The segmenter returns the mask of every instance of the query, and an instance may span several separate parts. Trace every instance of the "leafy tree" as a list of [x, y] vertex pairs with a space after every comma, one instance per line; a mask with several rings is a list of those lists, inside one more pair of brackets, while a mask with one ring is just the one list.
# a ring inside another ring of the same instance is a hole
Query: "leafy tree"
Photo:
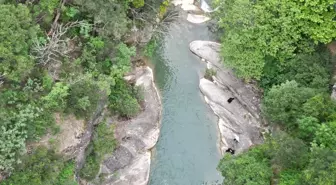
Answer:
[[16, 6], [12, 5], [8, 5], [0, 4], [0, 20], [1, 24], [0, 31], [0, 63], [1, 61], [0, 70], [0, 76], [3, 76], [8, 79], [18, 81], [29, 74], [32, 69], [34, 64], [32, 59], [29, 55], [29, 49], [32, 44], [32, 40], [36, 38], [36, 35], [38, 31], [38, 28], [32, 19], [29, 10], [26, 6], [20, 4]]
[[136, 8], [140, 8], [144, 6], [145, 5], [145, 1], [143, 0], [133, 0], [132, 3], [132, 5]]
[[325, 149], [315, 148], [314, 148], [312, 152], [312, 155], [309, 163], [307, 168], [303, 171], [303, 183], [301, 184], [312, 185], [332, 185], [336, 184], [336, 152], [326, 148]]
[[327, 43], [336, 37], [335, 33], [331, 33], [336, 27], [334, 8], [335, 2], [330, 0], [304, 2], [306, 1], [292, 1], [288, 0], [282, 1], [271, 0], [259, 1], [237, 0], [231, 0], [223, 1], [217, 0], [217, 4], [222, 4], [221, 9], [217, 12], [216, 16], [219, 20], [219, 26], [225, 30], [223, 37], [223, 45], [222, 52], [225, 64], [235, 69], [238, 75], [244, 78], [253, 78], [260, 79], [265, 63], [266, 58], [271, 57], [280, 62], [285, 62], [293, 57], [296, 53], [305, 52], [311, 52], [314, 46], [313, 41]]
[[140, 106], [133, 92], [133, 88], [122, 79], [117, 79], [115, 85], [111, 86], [111, 93], [109, 96], [109, 107], [110, 107], [112, 111], [114, 111], [118, 113], [122, 116], [129, 117], [135, 116], [140, 110]]
[[[69, 178], [62, 169], [67, 170], [72, 170], [70, 169], [64, 169], [64, 164], [60, 156], [56, 155], [53, 151], [43, 147], [39, 147], [30, 155], [25, 156], [23, 159], [23, 164], [17, 167], [14, 173], [7, 179], [0, 184], [7, 185], [24, 185], [28, 184], [35, 185], [60, 185], [65, 183], [65, 178]], [[74, 180], [72, 185], [75, 185]], [[67, 165], [65, 168], [69, 168]]]
[[103, 158], [105, 154], [111, 154], [115, 149], [117, 144], [114, 135], [114, 127], [103, 122], [104, 123], [101, 123], [97, 126], [93, 142], [95, 154], [96, 153], [101, 160]]
[[93, 82], [91, 78], [86, 78], [88, 79], [83, 79], [71, 85], [69, 89], [69, 94], [67, 104], [67, 109], [71, 112], [73, 112], [76, 116], [81, 117], [90, 118], [92, 113], [94, 112], [98, 104], [99, 98], [99, 89], [98, 85]]
[[121, 77], [119, 78], [123, 77], [126, 72], [129, 72], [131, 65], [131, 57], [135, 55], [136, 53], [136, 48], [134, 47], [127, 47], [127, 45], [123, 43], [121, 43], [117, 46], [117, 50], [116, 57], [113, 58], [112, 72], [112, 76]]
[[53, 87], [51, 91], [47, 96], [43, 97], [44, 103], [44, 105], [46, 108], [50, 108], [56, 110], [63, 110], [66, 106], [66, 99], [69, 94], [69, 87], [66, 85], [60, 82], [57, 82]]
[[279, 181], [279, 185], [298, 185], [302, 184], [301, 175], [301, 171], [295, 170], [286, 170], [281, 172]]
[[297, 134], [300, 139], [302, 139], [307, 142], [311, 142], [314, 138], [317, 130], [320, 126], [320, 123], [318, 119], [314, 117], [310, 116], [303, 116], [297, 120], [298, 128], [298, 134]]
[[266, 159], [259, 158], [259, 154], [260, 150], [259, 148], [252, 148], [249, 152], [241, 154], [237, 156], [225, 155], [218, 165], [218, 169], [222, 174], [225, 178], [223, 184], [245, 185], [269, 185], [272, 176], [272, 172], [269, 161]]
[[79, 174], [80, 176], [81, 177], [88, 180], [93, 180], [95, 178], [99, 171], [100, 167], [99, 160], [95, 155], [96, 154], [92, 153], [86, 157], [86, 159], [84, 167], [81, 169]]
[[307, 101], [307, 102], [303, 104], [303, 108], [304, 114], [308, 116], [312, 116], [318, 118], [320, 122], [323, 122], [328, 121], [335, 115], [336, 111], [336, 102], [330, 98], [330, 95], [326, 94], [318, 94], [308, 100]]
[[271, 151], [272, 159], [272, 164], [281, 169], [292, 169], [296, 170], [299, 169], [303, 169], [306, 164], [308, 161], [308, 155], [309, 151], [307, 146], [306, 145], [302, 140], [295, 138], [293, 138], [284, 133], [275, 133], [275, 135], [272, 139], [270, 153]]
[[267, 90], [274, 85], [278, 85], [287, 81], [294, 80], [302, 86], [319, 89], [322, 92], [326, 92], [329, 88], [329, 82], [331, 75], [331, 64], [330, 55], [326, 53], [327, 52], [321, 49], [311, 54], [298, 54], [291, 59], [284, 63], [280, 63], [273, 58], [266, 58], [265, 64], [260, 82], [261, 86]]
[[130, 1], [126, 0], [98, 0], [94, 1], [78, 0], [74, 0], [75, 4], [79, 6], [81, 12], [90, 14], [93, 18], [93, 22], [96, 26], [95, 28], [101, 36], [111, 38], [115, 40], [120, 40], [123, 35], [128, 31], [128, 25], [130, 21], [129, 20], [126, 13], [127, 13], [128, 5]]
[[315, 138], [313, 142], [323, 148], [327, 147], [328, 148], [335, 150], [336, 150], [336, 122], [334, 121], [332, 122], [330, 122], [322, 124], [316, 132], [315, 134]]
[[299, 87], [295, 81], [287, 81], [287, 82], [277, 86], [273, 86], [270, 90], [265, 96], [263, 102], [263, 111], [268, 119], [275, 123], [279, 123], [287, 127], [295, 126], [296, 119], [301, 115], [302, 110], [302, 106], [309, 98], [313, 96], [313, 89], [307, 88]]

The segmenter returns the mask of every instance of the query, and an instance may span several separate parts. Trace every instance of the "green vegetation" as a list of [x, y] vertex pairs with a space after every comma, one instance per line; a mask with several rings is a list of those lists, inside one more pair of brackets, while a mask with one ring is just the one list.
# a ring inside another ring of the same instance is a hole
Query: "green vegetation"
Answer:
[[80, 176], [88, 180], [92, 180], [96, 177], [98, 173], [100, 168], [100, 164], [106, 154], [111, 154], [114, 150], [116, 147], [116, 141], [114, 137], [114, 130], [113, 126], [109, 126], [105, 123], [100, 123], [95, 130], [93, 141], [91, 147], [88, 147], [87, 153], [88, 153], [84, 167], [80, 170]]
[[39, 185], [76, 185], [74, 177], [74, 164], [72, 161], [64, 162], [60, 156], [56, 155], [53, 151], [46, 148], [40, 147], [35, 150], [32, 154], [23, 158], [22, 164], [18, 165], [18, 166], [12, 175], [5, 181], [0, 184], [7, 185], [24, 185], [28, 184]]
[[287, 0], [283, 1], [269, 0], [264, 1], [232, 0], [225, 1], [217, 0], [217, 3], [221, 5], [221, 9], [216, 14], [219, 26], [225, 30], [223, 37], [224, 44], [222, 49], [222, 53], [225, 60], [226, 64], [234, 68], [239, 76], [249, 79], [251, 78], [260, 79], [263, 74], [265, 63], [271, 60], [275, 60], [277, 65], [286, 65], [298, 53], [306, 54], [311, 53], [319, 42], [325, 44], [330, 42], [336, 36], [333, 31], [336, 26], [333, 0], [313, 1], [308, 2], [302, 1], [293, 1]]
[[335, 1], [330, 0], [316, 1], [279, 1], [271, 0], [259, 1], [237, 0], [216, 1], [220, 8], [213, 17], [218, 21], [219, 28], [223, 30], [222, 40], [223, 44], [221, 53], [226, 65], [233, 68], [237, 75], [247, 80], [255, 80], [264, 91], [262, 103], [262, 111], [272, 127], [283, 130], [271, 133], [264, 144], [250, 148], [247, 152], [234, 156], [225, 156], [221, 161], [218, 167], [225, 178], [224, 184], [269, 184], [292, 185], [306, 184], [317, 185], [331, 185], [336, 183], [335, 173], [336, 131], [336, 101], [330, 98], [331, 77], [334, 65], [326, 45], [336, 38], [335, 30], [336, 24]]
[[[72, 114], [87, 122], [91, 119], [98, 108], [103, 107], [107, 104], [111, 112], [126, 119], [136, 115], [141, 109], [140, 104], [142, 100], [141, 89], [124, 81], [123, 76], [131, 70], [131, 57], [136, 55], [135, 46], [130, 46], [123, 43], [133, 26], [141, 27], [147, 22], [154, 22], [161, 3], [153, 0], [114, 0], [106, 1], [102, 0], [88, 1], [84, 0], [64, 1], [60, 0], [18, 1], [2, 0], [0, 4], [0, 133], [0, 174], [8, 178], [1, 183], [6, 184], [74, 184], [73, 177], [74, 164], [63, 160], [61, 156], [56, 155], [53, 147], [57, 146], [52, 139], [50, 149], [38, 148], [34, 145], [32, 154], [27, 153], [27, 142], [37, 142], [47, 134], [56, 134], [57, 128], [54, 117], [55, 113], [66, 114]], [[111, 153], [116, 145], [113, 139], [113, 132], [108, 128], [102, 129], [99, 125], [93, 144], [93, 154], [88, 156], [88, 163], [82, 171], [85, 177], [88, 172], [95, 174], [96, 170], [84, 171], [88, 168], [100, 169], [98, 164], [106, 153]], [[141, 20], [136, 16], [141, 14]], [[96, 175], [87, 175], [93, 177]]]
[[209, 79], [207, 80], [213, 81], [213, 76], [216, 76], [216, 70], [212, 69], [208, 69], [208, 67], [205, 72], [204, 78]]

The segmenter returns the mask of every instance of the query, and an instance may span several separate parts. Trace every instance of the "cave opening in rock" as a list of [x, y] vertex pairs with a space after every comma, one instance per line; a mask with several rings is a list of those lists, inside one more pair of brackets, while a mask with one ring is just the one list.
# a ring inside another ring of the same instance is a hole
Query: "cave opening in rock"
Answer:
[[231, 153], [232, 155], [235, 154], [235, 150], [231, 149], [233, 148], [229, 148], [224, 152]]
[[236, 98], [232, 98], [232, 97], [228, 99], [227, 102], [230, 103]]

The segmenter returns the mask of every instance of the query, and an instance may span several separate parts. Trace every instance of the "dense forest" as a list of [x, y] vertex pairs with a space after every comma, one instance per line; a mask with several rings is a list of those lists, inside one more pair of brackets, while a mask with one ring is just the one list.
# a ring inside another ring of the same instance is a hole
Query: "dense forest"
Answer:
[[245, 153], [234, 156], [226, 155], [220, 162], [218, 167], [225, 179], [223, 184], [246, 185], [267, 185], [271, 184], [288, 185], [336, 185], [336, 102], [330, 97], [332, 86], [335, 82], [332, 78], [334, 72], [333, 41], [336, 37], [336, 5], [334, 0], [320, 0], [303, 1], [283, 0], [279, 1], [273, 0], [252, 1], [246, 0], [217, 0], [216, 3], [220, 8], [213, 17], [218, 21], [218, 29], [222, 42], [222, 53], [224, 64], [234, 69], [237, 75], [249, 82], [256, 82], [263, 91], [262, 110], [264, 116], [267, 120], [272, 132], [266, 135], [264, 144], [252, 147]]
[[[134, 29], [140, 30], [149, 25], [159, 27], [160, 20], [166, 12], [167, 2], [152, 0], [97, 0], [93, 1], [77, 0], [1, 0], [0, 5], [0, 150], [0, 184], [9, 185], [17, 185], [30, 184], [34, 185], [77, 184], [74, 179], [75, 165], [73, 160], [62, 156], [53, 149], [58, 143], [50, 136], [47, 146], [36, 144], [46, 135], [56, 135], [60, 129], [55, 120], [55, 114], [72, 115], [77, 119], [89, 121], [99, 107], [105, 106], [106, 102], [110, 112], [126, 120], [140, 112], [141, 90], [126, 82], [123, 77], [132, 67], [131, 59], [141, 52], [136, 41], [127, 41]], [[105, 154], [113, 152], [116, 145], [113, 135], [113, 127], [100, 123], [94, 130], [93, 140], [90, 145], [85, 164], [78, 172], [81, 178], [91, 180], [98, 172], [100, 162]], [[145, 52], [151, 53], [151, 46]]]
[[[155, 45], [155, 40], [145, 44], [131, 36], [137, 31], [152, 28], [151, 33], [161, 34], [167, 27], [164, 22], [169, 1], [149, 0], [0, 0], [0, 181], [1, 185], [76, 185], [75, 172], [80, 178], [91, 180], [97, 176], [100, 164], [105, 154], [112, 153], [116, 146], [113, 127], [102, 122], [94, 126], [94, 133], [86, 154], [85, 165], [79, 168], [73, 159], [62, 156], [56, 151], [57, 141], [52, 137], [60, 132], [60, 127], [57, 123], [56, 115], [70, 115], [88, 124], [96, 112], [106, 106], [110, 113], [121, 119], [129, 119], [141, 112], [142, 90], [123, 78], [136, 64], [134, 59], [142, 55], [152, 56]], [[336, 39], [336, 5], [334, 0], [312, 0], [308, 1], [288, 0], [263, 0], [259, 1], [241, 0], [215, 0], [214, 5], [220, 7], [212, 16], [222, 43], [221, 52], [225, 66], [232, 68], [238, 76], [247, 82], [257, 84], [263, 93], [262, 112], [271, 131], [265, 134], [264, 144], [253, 146], [244, 153], [236, 155], [225, 155], [218, 165], [218, 169], [225, 178], [224, 184], [233, 185], [336, 185], [336, 101], [330, 96], [334, 82], [336, 45], [332, 42]], [[37, 144], [48, 134], [49, 138], [46, 145]]]

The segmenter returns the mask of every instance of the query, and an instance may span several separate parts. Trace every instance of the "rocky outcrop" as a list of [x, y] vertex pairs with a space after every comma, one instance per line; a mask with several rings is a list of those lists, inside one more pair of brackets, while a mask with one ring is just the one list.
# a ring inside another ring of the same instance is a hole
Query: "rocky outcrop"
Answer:
[[112, 155], [105, 158], [101, 167], [100, 174], [105, 177], [103, 180], [102, 184], [115, 185], [145, 185], [148, 183], [149, 177], [151, 157], [151, 150], [156, 143], [159, 137], [161, 113], [161, 104], [158, 92], [153, 81], [153, 71], [148, 67], [137, 67], [131, 75], [125, 78], [129, 80], [135, 81], [137, 86], [142, 86], [144, 89], [144, 101], [143, 110], [139, 115], [132, 119], [125, 121], [112, 121], [115, 119], [109, 119], [106, 121], [110, 124], [115, 124], [115, 136], [119, 145]]
[[192, 23], [198, 24], [203, 23], [210, 20], [210, 18], [202, 14], [203, 13], [205, 13], [199, 7], [195, 5], [195, 1], [193, 0], [173, 0], [172, 3], [176, 6], [180, 6], [184, 11], [189, 12], [191, 12], [187, 14], [187, 21], [191, 22]]
[[235, 77], [233, 71], [223, 66], [219, 53], [220, 48], [220, 44], [208, 41], [193, 41], [190, 45], [190, 49], [193, 53], [202, 58], [203, 61], [207, 61], [208, 67], [214, 69], [216, 72], [216, 76], [213, 76], [213, 82], [203, 78], [200, 81], [200, 89], [209, 105], [218, 117], [219, 118], [218, 125], [221, 136], [220, 146], [222, 154], [231, 149], [235, 151], [235, 153], [239, 153], [247, 149], [252, 145], [261, 143], [264, 140], [261, 134], [263, 118], [260, 115], [260, 100], [258, 91], [253, 85], [247, 84]]

